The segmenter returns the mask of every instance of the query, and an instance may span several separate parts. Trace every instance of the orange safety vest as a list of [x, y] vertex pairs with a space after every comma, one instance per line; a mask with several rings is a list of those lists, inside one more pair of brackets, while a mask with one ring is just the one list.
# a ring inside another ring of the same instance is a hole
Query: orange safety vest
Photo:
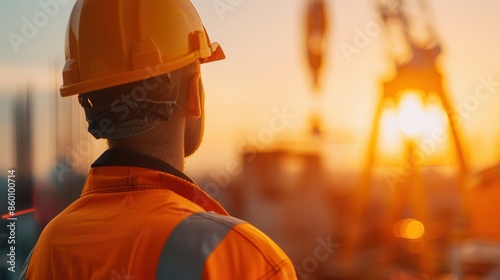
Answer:
[[247, 222], [229, 216], [222, 206], [203, 191], [184, 174], [158, 159], [110, 148], [92, 166], [81, 196], [51, 221], [44, 229], [23, 268], [20, 279], [63, 280], [85, 279], [139, 280], [158, 279], [297, 279], [292, 263], [283, 251], [267, 236]]

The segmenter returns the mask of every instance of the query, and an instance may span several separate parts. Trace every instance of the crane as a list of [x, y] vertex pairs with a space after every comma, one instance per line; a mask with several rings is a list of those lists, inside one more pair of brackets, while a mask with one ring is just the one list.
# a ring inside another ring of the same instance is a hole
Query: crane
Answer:
[[[377, 105], [371, 129], [365, 161], [365, 166], [351, 203], [350, 216], [350, 224], [347, 230], [342, 254], [345, 260], [351, 261], [357, 251], [362, 238], [361, 227], [362, 221], [371, 192], [371, 181], [373, 168], [375, 163], [377, 142], [380, 135], [380, 124], [385, 102], [390, 99], [396, 104], [400, 101], [402, 93], [407, 90], [418, 89], [424, 102], [431, 95], [437, 96], [446, 115], [448, 124], [452, 135], [458, 167], [458, 188], [462, 199], [468, 170], [462, 146], [460, 130], [457, 123], [453, 121], [453, 111], [447, 94], [443, 86], [442, 75], [436, 66], [436, 61], [442, 51], [438, 38], [428, 17], [427, 7], [423, 0], [378, 0], [377, 5], [378, 11], [388, 35], [388, 39], [392, 41], [392, 58], [395, 68], [395, 76], [382, 84], [383, 91]], [[425, 194], [421, 186], [422, 182], [417, 176], [412, 182], [406, 182], [409, 188], [413, 190], [402, 193], [398, 190], [394, 192], [397, 200], [406, 199], [415, 214], [425, 225], [429, 220], [429, 214], [426, 208]], [[428, 245], [421, 259], [421, 271], [426, 274], [431, 275], [435, 272], [433, 251]], [[385, 242], [388, 248], [394, 246], [394, 236], [390, 236]], [[399, 211], [404, 203], [398, 203], [391, 211]], [[409, 144], [408, 158], [411, 158], [411, 141]], [[417, 165], [410, 160], [411, 168], [417, 169]], [[392, 212], [392, 217], [397, 217]]]

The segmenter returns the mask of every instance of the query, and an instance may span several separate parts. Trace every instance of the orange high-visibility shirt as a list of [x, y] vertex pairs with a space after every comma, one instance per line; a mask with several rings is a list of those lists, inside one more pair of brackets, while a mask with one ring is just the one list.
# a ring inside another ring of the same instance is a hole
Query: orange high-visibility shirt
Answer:
[[21, 279], [61, 280], [92, 279], [136, 280], [163, 279], [296, 279], [294, 268], [288, 257], [270, 238], [248, 223], [228, 215], [221, 205], [204, 192], [185, 175], [167, 164], [157, 159], [116, 149], [109, 149], [97, 160], [90, 171], [81, 196], [50, 222], [44, 229], [23, 268]]

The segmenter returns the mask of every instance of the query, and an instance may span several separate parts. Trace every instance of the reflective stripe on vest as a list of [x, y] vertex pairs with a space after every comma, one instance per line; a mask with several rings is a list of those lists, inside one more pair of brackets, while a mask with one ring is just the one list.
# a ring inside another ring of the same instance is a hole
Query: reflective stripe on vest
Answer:
[[226, 236], [232, 228], [238, 224], [243, 223], [244, 221], [231, 217], [208, 212], [198, 212], [191, 215], [178, 224], [169, 235], [161, 253], [156, 273], [156, 280], [173, 279], [184, 279], [188, 280], [193, 279], [202, 279], [206, 259]]

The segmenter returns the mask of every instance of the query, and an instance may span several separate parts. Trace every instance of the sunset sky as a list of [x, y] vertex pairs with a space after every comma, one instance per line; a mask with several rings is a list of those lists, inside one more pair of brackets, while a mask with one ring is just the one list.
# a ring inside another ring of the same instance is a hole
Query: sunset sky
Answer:
[[[208, 171], [223, 167], [230, 159], [237, 159], [237, 149], [251, 137], [258, 136], [278, 111], [284, 110], [295, 117], [283, 131], [273, 131], [272, 141], [257, 144], [265, 148], [283, 142], [296, 142], [303, 138], [310, 109], [314, 104], [304, 49], [305, 0], [193, 0], [212, 40], [220, 43], [228, 58], [223, 61], [204, 65], [202, 69], [205, 84], [207, 117], [205, 141], [197, 154], [187, 161], [187, 172]], [[328, 50], [323, 78], [323, 85], [319, 102], [328, 132], [325, 142], [325, 157], [332, 168], [342, 167], [357, 168], [361, 163], [382, 79], [390, 78], [393, 70], [385, 30], [379, 25], [381, 31], [371, 35], [365, 46], [356, 46], [356, 34], [372, 24], [378, 24], [373, 0], [326, 0], [329, 16]], [[11, 94], [28, 81], [34, 85], [37, 102], [36, 114], [43, 116], [47, 110], [41, 100], [53, 93], [54, 60], [62, 66], [65, 28], [74, 1], [52, 0], [29, 1], [4, 0], [0, 4], [0, 95]], [[500, 38], [497, 30], [500, 25], [500, 2], [493, 0], [464, 1], [440, 0], [429, 3], [432, 11], [433, 23], [444, 49], [439, 63], [445, 78], [445, 84], [453, 104], [463, 104], [472, 96], [483, 78], [500, 82]], [[475, 109], [467, 112], [463, 125], [468, 162], [475, 168], [484, 168], [499, 161], [500, 153], [500, 85], [484, 100], [480, 100]], [[33, 16], [44, 11], [39, 3], [57, 3], [57, 8], [27, 41], [16, 46], [12, 44], [12, 32], [21, 36], [26, 20], [33, 22]], [[48, 152], [44, 147], [50, 140], [43, 132], [51, 124], [40, 117], [36, 131], [40, 135], [36, 147], [38, 153]], [[12, 129], [6, 122], [10, 115], [2, 106], [0, 126], [2, 131], [1, 148], [12, 145], [5, 130]], [[13, 154], [6, 151], [0, 161], [0, 168], [9, 168]], [[41, 156], [37, 164], [39, 173], [47, 173], [47, 159]], [[347, 56], [340, 46], [355, 46], [358, 52]], [[221, 3], [231, 6], [229, 10], [222, 12], [216, 8]]]

